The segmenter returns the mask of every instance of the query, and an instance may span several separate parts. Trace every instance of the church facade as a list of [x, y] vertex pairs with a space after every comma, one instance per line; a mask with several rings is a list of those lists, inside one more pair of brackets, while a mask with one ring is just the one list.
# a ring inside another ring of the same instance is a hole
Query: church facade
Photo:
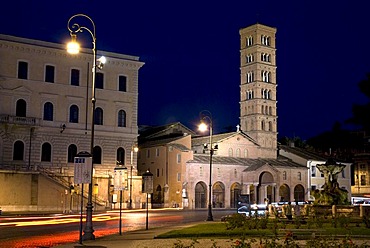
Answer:
[[[241, 74], [240, 87], [240, 123], [234, 132], [201, 136], [193, 134], [186, 145], [186, 152], [189, 159], [179, 164], [171, 164], [164, 160], [161, 162], [149, 161], [142, 155], [147, 153], [147, 149], [157, 149], [153, 147], [148, 148], [146, 141], [139, 143], [141, 155], [138, 162], [139, 170], [144, 163], [147, 170], [152, 166], [158, 168], [165, 164], [166, 168], [163, 172], [164, 178], [169, 168], [178, 170], [176, 178], [178, 184], [175, 189], [168, 185], [162, 185], [160, 180], [154, 174], [154, 188], [161, 189], [166, 187], [166, 191], [158, 191], [154, 193], [162, 196], [164, 206], [170, 206], [169, 202], [173, 202], [182, 207], [191, 209], [206, 208], [210, 202], [214, 208], [235, 208], [242, 197], [251, 203], [262, 203], [267, 199], [271, 202], [281, 201], [308, 200], [308, 173], [306, 165], [300, 164], [282, 156], [278, 156], [277, 134], [276, 53], [276, 45], [275, 41], [276, 29], [260, 24], [256, 24], [240, 30], [240, 70]], [[170, 191], [177, 192], [176, 198], [166, 199]], [[171, 140], [171, 145], [175, 144], [177, 140]], [[182, 135], [192, 135], [187, 132]], [[211, 189], [211, 199], [208, 198]]]

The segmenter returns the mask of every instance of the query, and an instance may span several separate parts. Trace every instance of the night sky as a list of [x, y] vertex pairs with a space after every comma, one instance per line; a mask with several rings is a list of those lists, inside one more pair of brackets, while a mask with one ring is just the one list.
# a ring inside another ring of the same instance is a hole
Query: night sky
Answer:
[[[240, 46], [239, 29], [258, 23], [277, 28], [277, 40], [278, 126], [279, 136], [297, 136], [306, 139], [331, 129], [335, 121], [343, 122], [351, 116], [351, 108], [354, 103], [364, 103], [367, 99], [360, 92], [357, 85], [370, 71], [370, 4], [367, 0], [335, 1], [312, 0], [284, 1], [271, 0], [257, 1], [192, 1], [116, 1], [108, 0], [22, 1], [13, 0], [2, 3], [0, 18], [0, 33], [10, 35], [59, 43], [66, 43], [69, 38], [66, 21], [74, 14], [83, 13], [91, 17], [96, 24], [97, 49], [138, 56], [145, 64], [139, 72], [139, 125], [161, 125], [179, 121], [195, 131], [201, 110], [207, 109], [212, 113], [214, 132], [224, 132], [228, 126], [234, 127], [239, 124]], [[84, 40], [84, 46], [91, 48], [91, 38], [86, 34], [80, 34], [78, 40]]]

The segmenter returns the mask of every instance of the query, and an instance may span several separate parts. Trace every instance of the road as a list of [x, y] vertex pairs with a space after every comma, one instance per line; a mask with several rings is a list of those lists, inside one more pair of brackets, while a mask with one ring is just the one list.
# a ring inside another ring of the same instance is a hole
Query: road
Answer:
[[[31, 215], [23, 216], [0, 216], [0, 247], [51, 247], [65, 243], [78, 242], [79, 238], [80, 219], [80, 215], [51, 214], [44, 216]], [[159, 210], [150, 210], [148, 216], [148, 229], [156, 227], [206, 220], [207, 216], [207, 210], [186, 211], [179, 209], [163, 209]], [[108, 235], [119, 233], [119, 211], [111, 211], [104, 213], [93, 213], [93, 222], [94, 234], [96, 238]], [[146, 211], [142, 210], [122, 211], [122, 234], [127, 231], [145, 229], [146, 227]], [[213, 210], [213, 218], [218, 221], [221, 217], [234, 212], [230, 210]]]

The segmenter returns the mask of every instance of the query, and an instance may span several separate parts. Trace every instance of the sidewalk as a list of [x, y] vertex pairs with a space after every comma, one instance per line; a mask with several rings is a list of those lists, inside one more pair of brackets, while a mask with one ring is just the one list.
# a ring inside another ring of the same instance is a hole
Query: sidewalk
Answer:
[[175, 239], [154, 239], [160, 234], [165, 233], [174, 230], [180, 229], [191, 226], [196, 225], [204, 222], [194, 222], [190, 223], [172, 226], [149, 228], [149, 230], [138, 230], [126, 232], [122, 233], [122, 235], [116, 234], [103, 237], [93, 240], [83, 241], [83, 244], [76, 243], [72, 243], [55, 246], [58, 248], [73, 248], [77, 247], [92, 248], [132, 248], [154, 248], [156, 247], [167, 248], [173, 247], [177, 240]]

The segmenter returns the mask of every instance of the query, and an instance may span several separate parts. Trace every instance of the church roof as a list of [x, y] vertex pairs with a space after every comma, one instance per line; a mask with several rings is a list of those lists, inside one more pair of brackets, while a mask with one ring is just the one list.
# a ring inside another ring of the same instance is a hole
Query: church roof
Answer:
[[[229, 157], [223, 156], [212, 156], [212, 164], [239, 165], [243, 165], [247, 167], [244, 171], [253, 171], [257, 169], [266, 164], [268, 164], [273, 167], [282, 167], [287, 168], [285, 167], [296, 168], [305, 168], [305, 166], [298, 164], [287, 158], [280, 156], [276, 159], [271, 159], [257, 158], [259, 159], [245, 158]], [[194, 154], [193, 160], [188, 161], [188, 163], [194, 163], [209, 164], [209, 160], [210, 156], [207, 154]]]
[[[212, 143], [219, 143], [232, 137], [239, 134], [256, 145], [258, 145], [251, 137], [244, 133], [240, 131], [235, 131], [237, 132], [229, 132], [225, 133], [217, 134], [212, 135]], [[193, 146], [200, 145], [207, 143], [208, 143], [210, 138], [208, 134], [207, 136], [204, 136], [192, 137], [192, 144]]]
[[325, 161], [328, 159], [324, 157], [319, 155], [318, 154], [302, 148], [297, 147], [293, 147], [285, 145], [279, 145], [279, 150], [283, 150], [286, 152], [291, 153], [307, 160], [312, 160]]

